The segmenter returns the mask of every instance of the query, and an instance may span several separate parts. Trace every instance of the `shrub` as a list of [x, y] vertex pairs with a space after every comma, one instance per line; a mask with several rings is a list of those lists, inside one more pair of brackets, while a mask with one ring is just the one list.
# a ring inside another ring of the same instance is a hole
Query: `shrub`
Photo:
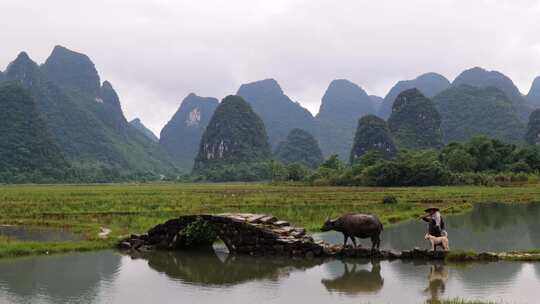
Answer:
[[287, 179], [290, 181], [299, 181], [304, 180], [307, 176], [309, 172], [309, 170], [307, 167], [300, 163], [292, 163], [286, 166], [287, 173]]
[[184, 235], [185, 235], [186, 245], [190, 247], [203, 247], [210, 246], [214, 243], [217, 238], [217, 236], [212, 225], [210, 223], [199, 217], [193, 222], [188, 225], [183, 231]]
[[529, 178], [527, 174], [523, 173], [519, 173], [511, 176], [510, 180], [512, 181], [510, 182], [524, 183], [528, 182]]
[[393, 205], [398, 203], [398, 201], [396, 197], [392, 196], [385, 196], [383, 199], [382, 203], [388, 205]]
[[529, 165], [524, 161], [519, 161], [515, 163], [514, 163], [509, 166], [509, 170], [514, 173], [528, 173], [532, 171]]

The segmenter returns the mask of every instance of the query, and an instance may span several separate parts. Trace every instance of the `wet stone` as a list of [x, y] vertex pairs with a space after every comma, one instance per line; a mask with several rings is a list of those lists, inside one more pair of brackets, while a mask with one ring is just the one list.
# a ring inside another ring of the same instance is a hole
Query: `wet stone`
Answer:
[[277, 218], [273, 216], [266, 216], [260, 219], [261, 223], [267, 224], [271, 224], [277, 222]]
[[277, 221], [272, 224], [275, 226], [285, 227], [283, 226], [289, 226], [290, 224], [289, 222], [281, 220]]

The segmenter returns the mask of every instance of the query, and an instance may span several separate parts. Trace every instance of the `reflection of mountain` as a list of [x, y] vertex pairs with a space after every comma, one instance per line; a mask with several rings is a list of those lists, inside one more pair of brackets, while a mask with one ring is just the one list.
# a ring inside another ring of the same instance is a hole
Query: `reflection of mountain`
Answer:
[[293, 259], [281, 257], [275, 257], [267, 258], [244, 256], [236, 256], [228, 255], [223, 262], [214, 252], [191, 252], [157, 252], [141, 253], [140, 257], [148, 261], [148, 265], [157, 272], [164, 273], [169, 277], [187, 283], [205, 286], [224, 286], [240, 284], [246, 282], [256, 280], [276, 280], [282, 276], [286, 276], [294, 271], [307, 269], [322, 264], [323, 260], [313, 259]]
[[[41, 302], [36, 299], [45, 298], [52, 303], [83, 302], [87, 303], [94, 302], [98, 294], [101, 281], [111, 282], [119, 270], [121, 257], [111, 251], [91, 253], [30, 258], [0, 261], [0, 291], [6, 291], [8, 298], [13, 298], [17, 303], [22, 299], [35, 299], [30, 302]], [[0, 293], [0, 302], [2, 297]]]
[[333, 291], [351, 295], [366, 293], [376, 293], [381, 290], [384, 284], [384, 280], [381, 275], [381, 267], [379, 262], [371, 262], [371, 270], [365, 269], [357, 269], [360, 261], [352, 261], [352, 263], [352, 267], [346, 262], [351, 262], [351, 261], [344, 261], [343, 263], [344, 271], [342, 275], [333, 279], [323, 279], [321, 281], [328, 291], [335, 292]]

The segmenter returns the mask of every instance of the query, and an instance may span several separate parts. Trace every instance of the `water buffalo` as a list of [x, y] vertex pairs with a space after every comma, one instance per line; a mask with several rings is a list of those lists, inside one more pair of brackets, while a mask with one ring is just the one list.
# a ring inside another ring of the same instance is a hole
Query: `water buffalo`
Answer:
[[334, 220], [327, 219], [320, 231], [328, 231], [332, 230], [341, 232], [344, 236], [344, 247], [350, 237], [355, 247], [357, 247], [355, 236], [361, 239], [366, 238], [370, 238], [372, 243], [372, 250], [380, 247], [380, 234], [383, 230], [383, 226], [379, 219], [375, 215], [359, 214], [346, 214]]

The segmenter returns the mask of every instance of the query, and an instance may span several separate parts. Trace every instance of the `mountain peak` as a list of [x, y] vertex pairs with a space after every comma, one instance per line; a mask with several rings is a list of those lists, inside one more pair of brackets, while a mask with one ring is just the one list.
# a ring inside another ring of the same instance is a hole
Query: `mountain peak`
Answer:
[[237, 93], [237, 95], [243, 96], [246, 95], [245, 97], [255, 94], [278, 95], [284, 95], [283, 91], [279, 84], [276, 80], [271, 78], [266, 79], [257, 81], [244, 84], [241, 85]]
[[99, 92], [99, 96], [104, 104], [110, 105], [116, 110], [122, 112], [121, 107], [120, 101], [118, 96], [112, 85], [109, 81], [104, 81], [101, 87]]
[[245, 101], [249, 103], [258, 116], [262, 118], [266, 127], [271, 145], [275, 147], [279, 142], [285, 139], [291, 129], [295, 128], [299, 128], [310, 131], [314, 129], [315, 123], [312, 114], [298, 103], [291, 100], [283, 91], [278, 82], [274, 79], [265, 79], [263, 80], [242, 84], [238, 90], [237, 95], [241, 96]]
[[60, 86], [71, 89], [76, 89], [88, 94], [93, 97], [99, 96], [100, 86], [100, 81], [99, 76], [94, 64], [89, 57], [81, 53], [76, 52], [62, 46], [56, 45], [43, 66], [44, 73], [48, 76], [48, 78]]
[[15, 60], [10, 63], [6, 69], [4, 77], [8, 80], [18, 81], [25, 85], [25, 86], [30, 87], [34, 85], [40, 81], [41, 77], [38, 65], [30, 58], [26, 52], [22, 52], [18, 54]]
[[332, 81], [331, 82], [327, 90], [327, 91], [337, 89], [343, 89], [360, 91], [364, 91], [361, 87], [354, 83], [346, 79], [336, 79]]
[[199, 151], [195, 161], [194, 172], [203, 174], [208, 169], [219, 168], [226, 165], [249, 164], [266, 161], [271, 157], [270, 147], [264, 124], [261, 118], [254, 112], [252, 108], [241, 96], [233, 95], [229, 95], [222, 100], [212, 116], [209, 123], [204, 132], [199, 147]]
[[129, 122], [129, 124], [139, 131], [149, 139], [154, 142], [157, 143], [159, 140], [156, 135], [141, 122], [140, 118], [135, 118]]
[[113, 89], [112, 84], [107, 80], [105, 80], [102, 84], [102, 89]]
[[421, 75], [414, 79], [418, 81], [433, 80], [438, 80], [449, 83], [450, 85], [450, 83], [447, 78], [442, 75], [438, 73], [433, 72], [429, 72]]
[[513, 82], [509, 77], [497, 71], [490, 71], [480, 67], [475, 67], [466, 70], [459, 74], [451, 85], [456, 86], [462, 84], [466, 84], [480, 88], [494, 87], [504, 92], [516, 108], [522, 120], [526, 120], [530, 112], [525, 103], [525, 99]]
[[33, 62], [30, 58], [28, 54], [24, 51], [21, 51], [17, 56], [15, 60], [16, 61], [31, 61]]
[[7, 69], [6, 70], [6, 74], [12, 65], [17, 65], [34, 66], [38, 66], [36, 62], [34, 62], [24, 50], [17, 55], [16, 59], [9, 64]]
[[385, 118], [389, 117], [392, 111], [392, 105], [400, 93], [411, 88], [417, 88], [424, 95], [428, 97], [432, 97], [446, 89], [450, 86], [450, 82], [447, 78], [440, 74], [432, 72], [427, 72], [411, 80], [403, 80], [396, 83], [391, 89], [385, 97], [384, 101], [379, 110], [379, 116]]
[[346, 122], [353, 128], [356, 123], [361, 116], [374, 113], [374, 106], [371, 100], [365, 91], [358, 85], [346, 79], [336, 79], [330, 83], [322, 99], [320, 109], [317, 115], [317, 119]]
[[539, 76], [535, 78], [527, 95], [526, 98], [529, 105], [535, 108], [539, 108], [540, 106], [540, 76]]

